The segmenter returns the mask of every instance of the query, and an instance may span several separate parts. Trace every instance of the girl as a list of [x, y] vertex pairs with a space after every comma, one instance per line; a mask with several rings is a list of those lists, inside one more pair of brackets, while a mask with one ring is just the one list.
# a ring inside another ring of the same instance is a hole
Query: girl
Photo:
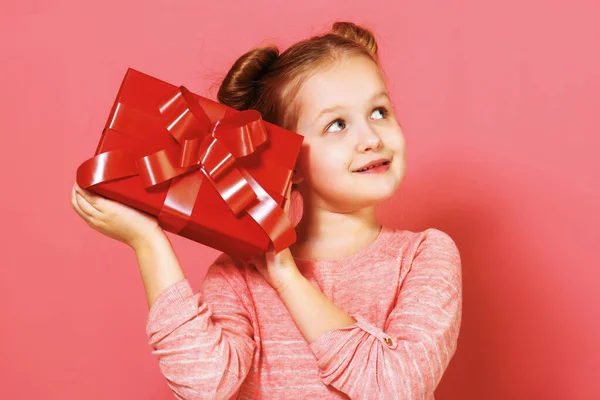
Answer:
[[460, 255], [451, 237], [433, 228], [418, 233], [383, 227], [375, 217], [374, 207], [394, 194], [404, 176], [406, 147], [378, 62], [377, 44], [371, 32], [350, 22], [333, 23], [331, 32], [299, 42], [279, 55], [277, 47], [257, 48], [239, 57], [225, 78], [217, 94], [220, 102], [237, 109], [257, 109], [266, 120], [302, 134], [306, 138], [292, 183], [303, 201], [302, 217], [296, 227], [298, 240], [291, 248], [253, 260], [241, 261], [222, 253], [209, 268], [200, 292], [195, 294], [184, 275], [167, 237], [157, 224], [157, 219], [74, 186], [72, 207], [93, 228], [134, 248], [150, 307], [147, 325], [149, 342], [170, 388], [178, 399], [434, 399], [433, 393], [456, 350], [461, 319], [462, 293]]

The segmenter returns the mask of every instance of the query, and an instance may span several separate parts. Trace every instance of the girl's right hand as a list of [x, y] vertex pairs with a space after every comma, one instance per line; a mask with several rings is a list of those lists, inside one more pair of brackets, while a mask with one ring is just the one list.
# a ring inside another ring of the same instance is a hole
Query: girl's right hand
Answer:
[[76, 182], [72, 188], [71, 203], [72, 207], [83, 220], [93, 229], [111, 238], [115, 239], [124, 243], [135, 249], [139, 245], [150, 239], [153, 235], [164, 234], [158, 223], [157, 218], [149, 214], [142, 212], [123, 204], [106, 198], [79, 187]]

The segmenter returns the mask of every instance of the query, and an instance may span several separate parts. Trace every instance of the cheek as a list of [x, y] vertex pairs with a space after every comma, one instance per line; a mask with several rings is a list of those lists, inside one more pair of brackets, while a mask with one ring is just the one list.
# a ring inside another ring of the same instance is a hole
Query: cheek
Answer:
[[404, 152], [405, 148], [406, 145], [404, 136], [401, 131], [397, 131], [387, 137], [386, 143], [387, 145], [393, 152], [402, 154]]
[[319, 143], [311, 145], [309, 143], [305, 150], [301, 155], [302, 170], [307, 178], [312, 181], [317, 180], [323, 177], [329, 177], [333, 175], [347, 170], [350, 162], [345, 152], [341, 150], [341, 146], [329, 145], [325, 143]]

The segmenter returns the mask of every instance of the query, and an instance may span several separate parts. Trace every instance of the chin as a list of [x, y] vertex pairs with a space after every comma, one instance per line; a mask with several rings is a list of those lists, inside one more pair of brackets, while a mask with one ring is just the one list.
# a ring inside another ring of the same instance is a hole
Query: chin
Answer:
[[393, 177], [395, 178], [369, 182], [362, 181], [358, 182], [354, 180], [334, 179], [330, 180], [328, 186], [324, 186], [319, 197], [335, 209], [342, 210], [346, 212], [369, 207], [374, 207], [384, 202], [392, 197], [397, 190], [401, 182], [401, 178]]
[[350, 208], [355, 209], [361, 208], [374, 207], [386, 201], [392, 197], [396, 191], [397, 185], [384, 187], [365, 187], [358, 192], [355, 188], [347, 193], [345, 197], [350, 199], [349, 204]]
[[363, 193], [356, 196], [356, 199], [358, 203], [362, 204], [362, 207], [373, 207], [378, 205], [386, 201], [392, 197], [395, 191], [388, 191], [384, 192], [371, 193], [369, 194], [363, 192]]
[[396, 192], [402, 181], [402, 174], [397, 173], [393, 175], [389, 175], [381, 180], [376, 177], [372, 181], [365, 180], [361, 182], [357, 182], [353, 185], [352, 196], [358, 199], [370, 199], [373, 201], [384, 201], [390, 197]]

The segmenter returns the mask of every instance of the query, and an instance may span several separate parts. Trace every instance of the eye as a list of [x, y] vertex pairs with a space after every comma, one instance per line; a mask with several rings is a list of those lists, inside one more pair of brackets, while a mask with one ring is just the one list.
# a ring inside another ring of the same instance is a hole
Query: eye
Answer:
[[377, 112], [379, 112], [381, 115], [381, 117], [375, 119], [382, 119], [387, 117], [388, 115], [388, 111], [386, 107], [377, 107], [377, 108], [373, 110], [373, 114], [372, 115]]
[[[346, 127], [346, 122], [342, 119], [336, 119], [327, 127], [326, 132], [329, 133], [333, 133], [338, 132], [342, 130]], [[377, 119], [383, 119], [388, 117], [389, 113], [388, 109], [385, 107], [381, 106], [374, 109], [371, 115], [372, 115], [378, 112], [381, 116], [378, 118], [374, 118]], [[331, 128], [336, 126], [337, 124], [340, 128], [336, 130], [331, 130]]]
[[[327, 127], [326, 132], [330, 133], [337, 132], [344, 129], [345, 125], [345, 124], [344, 120], [340, 119], [337, 119], [334, 121]], [[342, 127], [338, 130], [331, 130], [332, 127], [336, 126], [336, 123], [337, 124]]]

